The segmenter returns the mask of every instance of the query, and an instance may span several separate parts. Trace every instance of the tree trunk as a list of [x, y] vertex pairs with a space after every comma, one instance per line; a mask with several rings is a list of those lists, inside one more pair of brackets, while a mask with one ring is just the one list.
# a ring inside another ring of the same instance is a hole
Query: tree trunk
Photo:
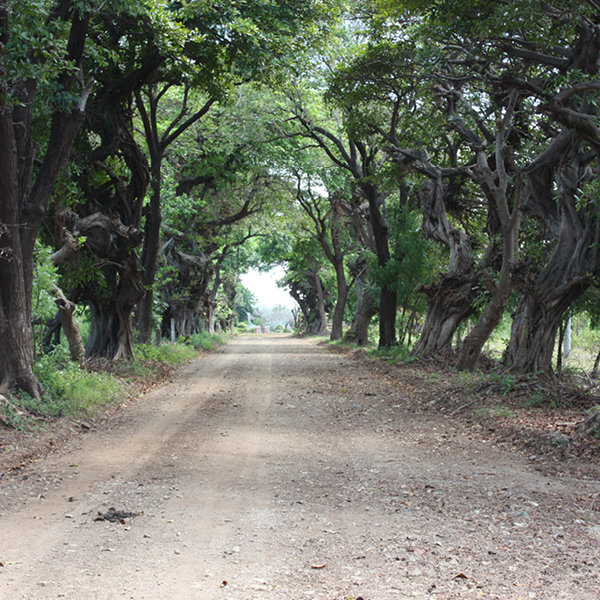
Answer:
[[562, 349], [565, 337], [566, 323], [564, 319], [560, 323], [558, 330], [558, 348], [556, 366], [556, 372], [559, 378], [562, 376], [563, 360], [563, 354]]
[[217, 296], [222, 283], [221, 270], [222, 263], [227, 253], [223, 253], [217, 262], [214, 268], [214, 278], [212, 287], [207, 295], [205, 302], [207, 316], [206, 316], [208, 333], [213, 334], [215, 333], [216, 310], [217, 306]]
[[141, 341], [148, 344], [151, 340], [154, 287], [157, 270], [160, 245], [160, 230], [162, 219], [161, 197], [162, 185], [162, 164], [167, 148], [210, 110], [216, 99], [210, 97], [202, 107], [191, 115], [188, 114], [188, 97], [189, 87], [186, 86], [179, 114], [166, 129], [162, 135], [159, 134], [159, 114], [158, 107], [160, 99], [171, 84], [167, 84], [159, 93], [156, 84], [151, 83], [147, 91], [148, 109], [146, 108], [141, 91], [137, 89], [135, 93], [137, 106], [144, 126], [146, 140], [151, 158], [151, 184], [152, 192], [144, 232], [144, 243], [142, 255], [144, 295], [137, 308], [139, 313], [137, 322]]
[[439, 282], [422, 286], [417, 290], [425, 293], [428, 299], [428, 308], [423, 330], [412, 352], [413, 356], [428, 357], [438, 353], [451, 345], [452, 339], [460, 323], [474, 313], [473, 302], [475, 297], [474, 288], [474, 274], [472, 271], [466, 276], [444, 274]]
[[90, 335], [86, 344], [86, 352], [88, 356], [100, 356], [117, 360], [123, 358], [133, 357], [133, 335], [132, 312], [134, 307], [141, 299], [143, 292], [138, 258], [133, 250], [129, 255], [120, 262], [117, 267], [111, 265], [104, 269], [105, 279], [108, 284], [108, 291], [102, 296], [87, 297], [91, 313], [91, 326]]
[[[33, 334], [31, 324], [31, 295], [26, 284], [26, 273], [33, 271], [33, 256], [23, 255], [19, 222], [19, 193], [17, 155], [17, 146], [13, 126], [11, 109], [0, 100], [0, 222], [7, 227], [0, 232], [0, 247], [10, 249], [0, 257], [0, 346], [0, 392], [8, 393], [14, 385], [21, 388], [38, 400], [41, 398], [41, 388], [33, 372]], [[24, 260], [31, 264], [24, 266]]]
[[600, 257], [597, 241], [600, 236], [600, 226], [592, 203], [579, 203], [581, 187], [588, 176], [589, 155], [578, 151], [575, 146], [576, 153], [567, 160], [562, 160], [557, 175], [558, 202], [555, 211], [546, 216], [547, 220], [554, 223], [557, 237], [556, 247], [541, 273], [524, 283], [511, 330], [511, 336], [505, 359], [505, 369], [518, 374], [543, 373], [550, 376], [554, 374], [552, 365], [556, 336], [565, 312], [587, 289], [600, 273]]
[[332, 328], [330, 337], [331, 341], [334, 341], [342, 339], [343, 333], [343, 322], [348, 291], [348, 287], [346, 283], [343, 261], [335, 264], [337, 291], [336, 303], [332, 323]]
[[484, 272], [481, 278], [491, 295], [491, 299], [478, 319], [474, 327], [464, 339], [459, 351], [456, 367], [459, 370], [473, 370], [476, 366], [482, 351], [483, 347], [501, 320], [512, 293], [516, 285], [513, 275], [518, 249], [520, 218], [519, 212], [520, 208], [521, 187], [519, 182], [513, 209], [510, 214], [505, 191], [501, 194], [496, 187], [496, 199], [502, 232], [502, 260], [498, 282], [494, 283]]
[[380, 335], [379, 348], [389, 348], [397, 345], [396, 330], [397, 293], [397, 292], [386, 285], [384, 285], [381, 292], [379, 310], [380, 324], [379, 331]]
[[313, 271], [317, 292], [317, 307], [319, 319], [315, 327], [314, 335], [323, 336], [327, 334], [327, 316], [325, 308], [325, 298], [322, 284], [313, 261]]
[[465, 232], [452, 226], [447, 217], [445, 205], [446, 194], [444, 172], [432, 165], [427, 152], [420, 151], [401, 152], [402, 156], [394, 158], [402, 164], [408, 155], [410, 161], [419, 161], [428, 177], [420, 192], [420, 203], [423, 216], [422, 226], [424, 237], [443, 243], [449, 247], [450, 252], [447, 273], [440, 275], [439, 282], [421, 286], [415, 291], [426, 293], [428, 308], [422, 332], [412, 351], [413, 356], [427, 357], [440, 352], [451, 345], [454, 334], [461, 322], [475, 312], [472, 305], [475, 295], [473, 288], [476, 278], [470, 242]]
[[90, 332], [85, 347], [87, 356], [112, 357], [116, 354], [119, 336], [119, 326], [118, 319], [110, 303], [106, 303], [99, 300], [92, 300], [88, 302], [90, 310]]
[[150, 343], [152, 335], [152, 318], [154, 298], [154, 285], [157, 269], [160, 244], [160, 229], [162, 220], [161, 201], [161, 190], [162, 180], [161, 167], [162, 155], [159, 160], [153, 157], [151, 172], [151, 186], [152, 190], [149, 208], [146, 218], [144, 230], [144, 244], [142, 254], [143, 277], [144, 295], [138, 306], [137, 327], [141, 343]]
[[322, 244], [327, 255], [335, 270], [336, 276], [337, 298], [332, 323], [332, 327], [330, 339], [334, 341], [342, 339], [344, 316], [348, 293], [348, 286], [346, 280], [346, 275], [344, 265], [344, 254], [341, 245], [339, 226], [339, 215], [334, 201], [332, 207], [331, 238], [333, 251], [328, 251], [324, 244]]
[[514, 287], [512, 283], [498, 284], [498, 290], [492, 294], [492, 298], [477, 321], [474, 327], [464, 339], [460, 347], [457, 362], [455, 366], [457, 370], [473, 370], [478, 362], [483, 347], [501, 320]]
[[207, 330], [209, 334], [215, 334], [215, 325], [216, 317], [215, 302], [209, 299], [207, 303], [207, 315], [206, 319], [207, 321]]
[[[0, 311], [0, 390], [8, 392], [14, 385], [39, 400], [41, 396], [41, 387], [33, 371], [34, 349], [31, 321], [31, 298], [33, 279], [33, 256], [35, 241], [57, 177], [67, 158], [75, 136], [83, 121], [86, 103], [91, 87], [84, 88], [79, 101], [67, 112], [56, 111], [52, 116], [49, 134], [42, 144], [34, 140], [32, 126], [33, 107], [36, 100], [37, 84], [36, 79], [18, 80], [11, 86], [5, 84], [8, 78], [4, 64], [5, 48], [10, 41], [9, 14], [5, 2], [0, 2], [0, 79], [2, 86], [0, 97], [0, 224], [6, 225], [6, 233], [0, 233]], [[89, 17], [65, 2], [64, 14], [53, 13], [48, 17], [48, 21], [70, 20], [69, 38], [63, 58], [71, 62], [73, 68], [59, 75], [56, 81], [66, 93], [72, 92], [77, 68], [80, 64], [88, 31]], [[46, 153], [34, 174], [35, 151], [41, 145], [45, 147]], [[30, 57], [32, 64], [43, 58], [41, 54]]]
[[204, 331], [203, 324], [198, 309], [193, 309], [186, 306], [175, 310], [171, 309], [163, 316], [161, 331], [163, 337], [167, 337], [175, 342], [178, 337], [186, 337]]
[[[391, 257], [389, 246], [389, 226], [382, 211], [384, 207], [384, 196], [372, 185], [368, 183], [362, 185], [362, 190], [369, 203], [369, 213], [376, 249], [379, 267], [384, 269]], [[379, 348], [387, 348], [397, 345], [396, 330], [397, 292], [385, 281], [381, 287], [379, 313], [380, 318], [379, 335]]]
[[99, 290], [91, 285], [81, 286], [81, 296], [90, 304], [91, 316], [91, 331], [85, 347], [88, 356], [100, 356], [112, 359], [133, 357], [133, 324], [132, 312], [143, 296], [144, 291], [139, 259], [135, 249], [141, 241], [141, 232], [135, 227], [126, 227], [117, 215], [109, 216], [98, 212], [76, 222], [79, 229], [86, 236], [85, 247], [100, 263], [105, 286]]
[[60, 313], [57, 312], [54, 318], [48, 320], [46, 324], [46, 330], [42, 339], [42, 348], [44, 353], [49, 353], [57, 346], [60, 344], [60, 333], [62, 326], [60, 317]]
[[357, 304], [355, 314], [350, 328], [345, 336], [345, 341], [354, 342], [360, 347], [368, 346], [369, 340], [369, 328], [372, 318], [377, 314], [379, 307], [376, 299], [374, 299], [368, 290], [366, 280], [365, 261], [360, 259], [350, 266], [351, 271], [355, 271], [355, 281], [357, 297]]
[[510, 340], [506, 353], [505, 366], [509, 371], [520, 374], [531, 373], [553, 374], [552, 362], [557, 332], [562, 321], [564, 313], [587, 289], [591, 283], [591, 277], [584, 272], [577, 276], [571, 272], [574, 263], [578, 263], [566, 246], [577, 245], [574, 239], [570, 242], [559, 243], [546, 267], [532, 283], [530, 288], [523, 292], [519, 300], [513, 321]]
[[598, 376], [600, 365], [600, 351], [599, 351], [596, 356], [593, 367], [590, 377], [594, 379], [598, 378]]
[[[551, 280], [540, 281], [534, 291], [520, 297], [511, 329], [511, 336], [504, 363], [508, 371], [519, 374], [543, 374], [550, 375], [554, 373], [552, 365], [557, 332], [563, 319], [564, 312], [583, 294], [590, 284], [585, 278], [571, 281], [565, 285], [560, 285], [558, 277]], [[548, 284], [557, 286], [549, 289]]]
[[76, 304], [68, 300], [57, 286], [54, 286], [52, 290], [59, 313], [62, 327], [68, 342], [71, 358], [80, 365], [81, 369], [85, 368], [85, 348], [81, 336], [79, 327], [73, 316]]
[[[15, 386], [23, 390], [39, 401], [41, 397], [41, 387], [33, 371], [33, 336], [31, 324], [31, 309], [24, 283], [23, 262], [28, 257], [23, 257], [20, 252], [20, 243], [15, 243], [13, 238], [13, 252], [9, 260], [0, 258], [0, 341], [0, 392], [7, 394]], [[12, 233], [12, 238], [19, 236], [19, 231], [15, 229]]]

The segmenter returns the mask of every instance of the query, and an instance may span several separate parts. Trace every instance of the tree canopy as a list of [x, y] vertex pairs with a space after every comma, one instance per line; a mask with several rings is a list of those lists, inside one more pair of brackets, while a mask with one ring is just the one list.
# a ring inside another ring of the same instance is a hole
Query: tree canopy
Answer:
[[[554, 373], [553, 349], [564, 315], [597, 284], [600, 273], [598, 199], [600, 133], [597, 122], [600, 5], [575, 0], [490, 2], [443, 0], [337, 0], [161, 1], [36, 0], [24, 6], [13, 0], [0, 0], [0, 333], [7, 342], [0, 353], [0, 389], [19, 387], [38, 398], [42, 393], [32, 369], [34, 270], [42, 255], [53, 255], [57, 281], [70, 301], [86, 308], [91, 322], [85, 353], [112, 359], [132, 356], [135, 341], [231, 326], [237, 314], [250, 314], [251, 306], [237, 279], [251, 265], [281, 264], [308, 331], [352, 340], [367, 345], [373, 320], [381, 348], [407, 344], [417, 358], [447, 352], [458, 339], [457, 368], [474, 369], [485, 344], [503, 318], [511, 321], [511, 331], [501, 367], [516, 373]], [[464, 340], [460, 332], [467, 321], [473, 324]]]

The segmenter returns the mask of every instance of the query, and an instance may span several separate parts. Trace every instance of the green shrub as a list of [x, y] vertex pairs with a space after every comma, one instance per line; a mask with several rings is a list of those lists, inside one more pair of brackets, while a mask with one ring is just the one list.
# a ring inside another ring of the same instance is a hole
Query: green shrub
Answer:
[[22, 395], [20, 404], [27, 410], [48, 416], [62, 416], [74, 414], [79, 412], [90, 413], [96, 407], [116, 400], [123, 396], [124, 392], [122, 385], [116, 378], [106, 373], [92, 373], [81, 370], [78, 364], [70, 360], [68, 350], [61, 345], [53, 352], [44, 356], [35, 363], [34, 370], [42, 385], [44, 392], [42, 402], [38, 404], [26, 395]]
[[403, 362], [412, 362], [416, 359], [410, 355], [410, 349], [406, 346], [400, 346], [395, 346], [384, 348], [378, 348], [369, 350], [369, 355], [374, 358], [383, 359], [390, 363]]
[[511, 411], [508, 407], [504, 406], [496, 406], [494, 407], [482, 408], [475, 411], [475, 415], [479, 418], [488, 416], [491, 417], [507, 418], [510, 419], [515, 418], [515, 413]]
[[159, 346], [144, 344], [137, 345], [134, 350], [135, 357], [142, 360], [148, 360], [168, 364], [175, 364], [185, 362], [194, 358], [195, 354], [193, 348], [188, 345], [178, 343], [174, 344], [170, 343], [165, 343]]
[[222, 336], [218, 334], [198, 333], [190, 336], [186, 339], [186, 343], [191, 345], [197, 349], [213, 350], [222, 345], [226, 342], [226, 339]]
[[533, 408], [539, 408], [545, 405], [545, 399], [542, 390], [538, 390], [528, 397], [526, 402], [526, 406]]

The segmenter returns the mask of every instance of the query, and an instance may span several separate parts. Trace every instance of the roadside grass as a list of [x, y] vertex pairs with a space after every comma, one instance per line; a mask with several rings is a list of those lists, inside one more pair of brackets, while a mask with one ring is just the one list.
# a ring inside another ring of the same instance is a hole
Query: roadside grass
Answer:
[[219, 334], [199, 333], [190, 336], [183, 342], [188, 345], [192, 345], [195, 349], [213, 351], [227, 342], [227, 336]]
[[142, 361], [150, 361], [154, 362], [174, 365], [191, 360], [196, 354], [194, 347], [179, 343], [174, 344], [170, 343], [157, 346], [145, 344], [137, 345], [134, 350], [135, 358]]
[[386, 348], [372, 348], [368, 350], [369, 356], [376, 359], [382, 359], [391, 364], [398, 363], [411, 363], [419, 360], [410, 354], [411, 347], [405, 346], [393, 346]]
[[83, 370], [71, 360], [66, 345], [60, 345], [51, 352], [39, 358], [34, 365], [34, 370], [43, 388], [43, 399], [39, 403], [25, 392], [17, 392], [0, 403], [0, 420], [5, 426], [32, 433], [44, 427], [49, 420], [63, 417], [89, 418], [104, 407], [137, 394], [167, 377], [177, 365], [188, 361], [197, 356], [199, 350], [214, 350], [226, 342], [226, 337], [212, 334], [198, 334], [174, 343], [164, 343], [159, 346], [145, 345], [135, 345], [135, 360], [112, 361], [106, 360], [90, 361], [88, 370]]
[[512, 419], [516, 417], [517, 413], [513, 412], [509, 407], [505, 406], [495, 406], [491, 407], [478, 408], [474, 411], [474, 415], [476, 418], [489, 417], [495, 417], [507, 419]]

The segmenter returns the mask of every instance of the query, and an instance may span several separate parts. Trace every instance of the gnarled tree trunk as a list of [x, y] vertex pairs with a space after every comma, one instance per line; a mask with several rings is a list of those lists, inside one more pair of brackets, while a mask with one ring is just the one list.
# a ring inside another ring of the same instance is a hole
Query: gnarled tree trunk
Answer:
[[[490, 167], [490, 162], [480, 149], [477, 153], [477, 165], [472, 168], [472, 175], [488, 197], [488, 234], [492, 240], [489, 248], [490, 254], [494, 254], [494, 234], [498, 228], [502, 239], [501, 262], [498, 279], [496, 283], [483, 271], [481, 278], [490, 295], [490, 300], [471, 331], [465, 338], [460, 348], [456, 365], [457, 370], [471, 370], [475, 368], [485, 344], [500, 321], [516, 284], [513, 276], [518, 252], [519, 232], [521, 217], [520, 212], [523, 193], [522, 179], [519, 173], [509, 172], [511, 162], [505, 159], [506, 142], [511, 128], [511, 121], [518, 98], [518, 94], [513, 92], [503, 118], [498, 125], [496, 139], [494, 169]], [[490, 224], [498, 222], [496, 227]]]
[[465, 274], [443, 274], [438, 282], [420, 286], [417, 291], [425, 294], [428, 306], [427, 313], [421, 334], [412, 351], [413, 356], [428, 357], [434, 355], [451, 346], [452, 339], [459, 325], [467, 318], [475, 312], [473, 304], [475, 297], [474, 285], [478, 275], [472, 270]]
[[204, 327], [201, 317], [201, 307], [206, 304], [206, 299], [209, 295], [208, 288], [213, 271], [209, 256], [199, 249], [192, 240], [176, 239], [172, 237], [163, 247], [161, 258], [173, 271], [173, 275], [161, 286], [160, 290], [163, 301], [167, 303], [168, 307], [163, 316], [162, 335], [168, 335], [171, 330], [171, 320], [173, 323], [175, 337], [188, 336], [203, 331]]
[[[558, 245], [550, 261], [519, 299], [512, 324], [510, 341], [505, 356], [505, 366], [509, 371], [520, 374], [529, 373], [534, 374], [541, 373], [553, 375], [553, 355], [555, 347], [556, 335], [565, 312], [586, 290], [591, 285], [592, 279], [584, 270], [575, 275], [569, 267], [573, 254], [569, 253], [564, 243]], [[578, 244], [566, 244], [566, 246], [573, 246]]]
[[105, 277], [108, 284], [108, 289], [105, 295], [100, 294], [96, 296], [87, 297], [91, 313], [91, 329], [86, 345], [86, 352], [88, 356], [101, 356], [117, 360], [133, 356], [133, 334], [132, 311], [143, 295], [143, 288], [141, 280], [141, 272], [137, 255], [132, 252], [128, 258], [119, 264], [119, 268], [111, 267], [105, 269]]
[[[594, 155], [583, 152], [577, 145], [571, 149], [571, 156], [567, 159], [563, 156], [557, 174], [557, 206], [547, 203], [545, 208], [535, 196], [540, 212], [549, 223], [556, 222], [557, 244], [549, 260], [543, 270], [523, 287], [511, 330], [511, 336], [505, 359], [505, 368], [515, 373], [536, 373], [553, 374], [552, 362], [556, 336], [565, 312], [586, 290], [600, 273], [600, 256], [598, 246], [600, 235], [600, 226], [595, 210], [591, 204], [579, 201], [583, 183], [594, 175], [587, 168]], [[546, 184], [547, 197], [551, 197], [552, 188]]]
[[76, 308], [76, 304], [68, 300], [58, 286], [54, 286], [52, 290], [58, 310], [62, 327], [68, 342], [71, 358], [80, 365], [81, 369], [85, 367], [85, 350], [81, 335], [79, 326], [75, 320], [73, 314]]
[[332, 329], [330, 337], [331, 341], [341, 340], [343, 333], [343, 322], [347, 298], [348, 292], [348, 286], [347, 286], [343, 263], [335, 265], [337, 289], [336, 303], [332, 320]]
[[327, 316], [326, 312], [329, 305], [326, 294], [319, 277], [315, 269], [310, 269], [304, 273], [301, 279], [287, 280], [290, 290], [290, 294], [296, 301], [300, 307], [302, 314], [306, 332], [310, 335], [326, 335], [327, 331]]
[[108, 216], [98, 212], [88, 217], [77, 220], [75, 227], [86, 237], [84, 246], [99, 263], [105, 286], [100, 288], [87, 285], [81, 288], [81, 296], [89, 303], [91, 314], [91, 330], [85, 348], [88, 356], [100, 356], [112, 359], [119, 359], [133, 356], [133, 336], [132, 311], [143, 295], [142, 275], [138, 256], [135, 250], [141, 240], [141, 232], [133, 227], [126, 227], [117, 216]]
[[[453, 336], [461, 322], [474, 313], [475, 285], [478, 280], [478, 276], [472, 256], [470, 243], [465, 233], [452, 227], [448, 221], [444, 203], [444, 188], [441, 170], [431, 167], [430, 178], [423, 187], [421, 195], [421, 207], [423, 215], [423, 228], [425, 236], [448, 245], [450, 250], [448, 271], [440, 276], [437, 282], [419, 287], [418, 291], [423, 292], [427, 299], [428, 308], [422, 332], [412, 351], [413, 356], [427, 357], [437, 353], [451, 346]], [[430, 165], [428, 158], [423, 157], [425, 164]]]
[[376, 315], [379, 309], [377, 300], [370, 294], [363, 276], [359, 274], [355, 281], [357, 296], [357, 304], [355, 314], [350, 328], [345, 335], [345, 341], [354, 342], [360, 347], [368, 346], [369, 340], [369, 329], [372, 318]]

